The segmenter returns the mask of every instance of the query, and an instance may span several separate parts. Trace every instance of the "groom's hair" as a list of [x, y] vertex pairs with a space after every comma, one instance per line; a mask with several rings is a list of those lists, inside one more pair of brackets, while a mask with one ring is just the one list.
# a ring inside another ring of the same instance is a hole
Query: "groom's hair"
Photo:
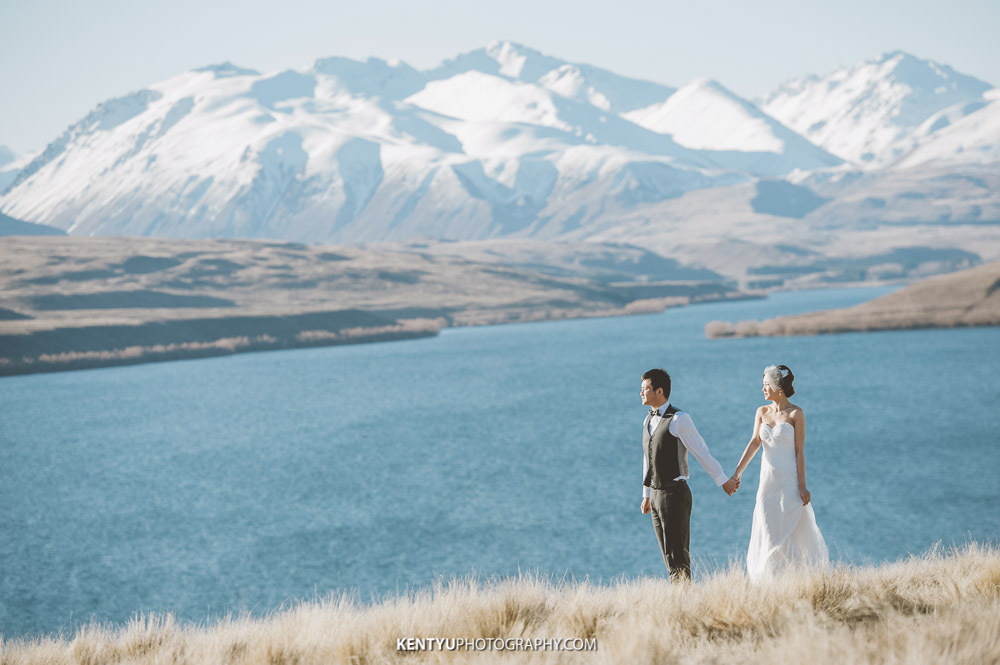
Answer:
[[665, 399], [669, 399], [671, 388], [671, 379], [669, 374], [661, 368], [647, 370], [642, 376], [642, 380], [649, 380], [651, 386], [654, 391], [659, 388], [663, 388], [663, 394]]

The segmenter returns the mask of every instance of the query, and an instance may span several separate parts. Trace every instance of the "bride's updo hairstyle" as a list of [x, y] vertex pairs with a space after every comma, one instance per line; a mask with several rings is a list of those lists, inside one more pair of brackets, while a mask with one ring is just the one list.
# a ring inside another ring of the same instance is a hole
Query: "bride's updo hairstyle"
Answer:
[[791, 397], [794, 393], [793, 380], [794, 382], [794, 376], [791, 370], [785, 365], [771, 366], [765, 368], [763, 375], [765, 380], [773, 390], [781, 390], [786, 397]]

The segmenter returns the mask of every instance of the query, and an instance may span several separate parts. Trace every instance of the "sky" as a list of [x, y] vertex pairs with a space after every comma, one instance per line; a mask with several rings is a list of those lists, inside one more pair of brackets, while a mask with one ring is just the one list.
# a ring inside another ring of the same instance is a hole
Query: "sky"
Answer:
[[957, 70], [1000, 86], [1000, 41], [996, 36], [1000, 12], [999, 0], [952, 0], [946, 3], [917, 0], [511, 0], [484, 2], [477, 0], [281, 0], [0, 0], [0, 143], [19, 153], [38, 151], [99, 104], [169, 78], [188, 69], [225, 61], [266, 72], [308, 68], [316, 59], [329, 56], [398, 58], [419, 69], [431, 68], [443, 60], [499, 40], [510, 40], [568, 61], [593, 64], [623, 75], [679, 86], [705, 75], [748, 98], [765, 95], [784, 81], [811, 73], [822, 75], [896, 49], [952, 66]]

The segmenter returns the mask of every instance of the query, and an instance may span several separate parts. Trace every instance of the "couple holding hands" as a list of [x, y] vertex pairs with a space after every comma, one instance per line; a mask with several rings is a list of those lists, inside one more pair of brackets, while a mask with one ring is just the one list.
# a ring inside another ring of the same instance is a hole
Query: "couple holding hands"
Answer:
[[804, 454], [805, 423], [802, 409], [787, 400], [794, 394], [792, 371], [785, 365], [772, 366], [763, 371], [763, 395], [770, 403], [757, 409], [751, 438], [732, 476], [727, 477], [718, 461], [710, 454], [690, 415], [669, 403], [672, 379], [664, 369], [651, 369], [642, 375], [641, 399], [650, 410], [643, 427], [643, 486], [642, 513], [651, 514], [654, 531], [671, 579], [690, 579], [689, 535], [692, 497], [686, 481], [689, 476], [687, 457], [689, 451], [729, 496], [738, 490], [742, 474], [758, 449], [763, 448], [759, 486], [753, 515], [747, 565], [749, 577], [754, 582], [772, 579], [787, 569], [800, 566], [824, 566], [828, 560], [828, 549], [816, 522], [806, 481]]

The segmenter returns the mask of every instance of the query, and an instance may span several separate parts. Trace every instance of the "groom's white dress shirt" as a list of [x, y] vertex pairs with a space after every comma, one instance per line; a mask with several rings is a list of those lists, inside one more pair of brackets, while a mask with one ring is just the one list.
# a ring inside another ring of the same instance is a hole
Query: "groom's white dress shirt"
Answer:
[[[690, 415], [682, 411], [677, 411], [670, 420], [668, 432], [679, 439], [688, 451], [693, 455], [715, 482], [718, 486], [722, 486], [728, 479], [720, 464], [710, 453], [706, 443], [696, 428]], [[650, 436], [665, 419], [661, 416], [669, 406], [668, 402], [659, 407], [656, 415], [647, 418], [646, 427]], [[643, 454], [643, 478], [645, 478], [648, 468], [648, 458], [644, 449]], [[650, 488], [643, 485], [643, 498], [650, 497]], [[673, 480], [687, 480], [690, 476], [682, 475]]]

